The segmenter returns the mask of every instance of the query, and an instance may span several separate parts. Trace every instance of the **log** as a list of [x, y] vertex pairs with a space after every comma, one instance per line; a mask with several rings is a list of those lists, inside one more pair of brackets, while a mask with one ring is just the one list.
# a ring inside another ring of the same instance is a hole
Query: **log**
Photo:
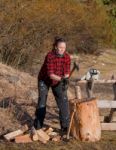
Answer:
[[16, 136], [21, 135], [26, 131], [28, 130], [28, 129], [27, 125], [23, 126], [22, 128], [15, 131], [9, 133], [5, 135], [4, 136], [5, 139], [9, 141], [15, 138]]
[[47, 142], [50, 138], [49, 134], [48, 136], [46, 132], [41, 129], [37, 130], [36, 129], [32, 131], [31, 136], [32, 140], [35, 141], [41, 141], [43, 143], [47, 143]]
[[53, 133], [53, 128], [49, 127], [49, 128], [44, 131], [49, 135], [52, 131]]
[[[78, 140], [85, 141], [89, 141], [93, 142], [95, 141], [99, 141], [101, 137], [101, 126], [100, 121], [99, 110], [97, 106], [97, 99], [93, 98], [94, 99], [88, 100], [85, 102], [77, 103], [76, 106], [76, 112], [73, 118], [71, 129], [71, 132], [72, 136]], [[71, 114], [70, 112], [71, 115], [74, 108], [74, 103], [70, 101], [69, 102], [70, 110]]]
[[28, 143], [32, 142], [32, 140], [30, 134], [25, 134], [27, 135], [23, 135], [15, 137], [15, 142], [18, 143]]
[[97, 100], [97, 104], [99, 108], [116, 108], [116, 101], [103, 100], [99, 100], [98, 102]]
[[37, 133], [39, 137], [45, 139], [43, 140], [47, 141], [51, 138], [49, 137], [51, 136], [47, 135], [48, 134], [41, 129], [38, 129], [40, 130], [37, 130]]
[[116, 123], [101, 123], [102, 130], [107, 130], [111, 131], [116, 130]]
[[37, 130], [36, 129], [37, 135], [35, 136], [39, 136], [37, 138], [33, 140], [33, 136], [32, 138], [33, 135], [31, 134], [22, 135], [15, 137], [15, 142], [18, 143], [29, 143], [33, 141], [39, 141], [45, 144], [46, 144], [49, 139], [49, 136], [41, 129]]
[[[104, 83], [109, 83], [107, 84], [111, 83], [114, 84], [112, 83], [116, 83], [116, 80], [94, 80], [94, 83], [101, 83], [99, 84]], [[82, 80], [78, 81], [78, 83], [87, 83], [89, 81], [85, 80]]]

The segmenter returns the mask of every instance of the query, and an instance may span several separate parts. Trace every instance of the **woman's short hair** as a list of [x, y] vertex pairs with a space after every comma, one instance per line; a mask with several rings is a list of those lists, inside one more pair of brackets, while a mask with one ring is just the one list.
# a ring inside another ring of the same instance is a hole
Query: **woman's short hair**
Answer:
[[64, 38], [60, 37], [55, 37], [54, 40], [53, 46], [53, 50], [56, 48], [54, 47], [58, 45], [58, 43], [62, 42], [66, 42], [66, 40]]

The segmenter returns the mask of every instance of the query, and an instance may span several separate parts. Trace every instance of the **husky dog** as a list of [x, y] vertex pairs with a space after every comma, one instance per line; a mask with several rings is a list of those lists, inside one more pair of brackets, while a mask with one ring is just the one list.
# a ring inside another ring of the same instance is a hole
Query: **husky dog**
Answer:
[[91, 80], [91, 79], [95, 80], [99, 80], [100, 76], [100, 71], [96, 69], [93, 68], [89, 69], [89, 71], [85, 74], [87, 75], [85, 75], [80, 79], [83, 80]]

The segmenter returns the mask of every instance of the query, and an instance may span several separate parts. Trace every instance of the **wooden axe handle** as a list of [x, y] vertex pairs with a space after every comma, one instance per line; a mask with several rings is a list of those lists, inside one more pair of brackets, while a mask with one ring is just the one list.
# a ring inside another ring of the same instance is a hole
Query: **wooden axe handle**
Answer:
[[76, 111], [76, 103], [74, 103], [74, 109], [71, 115], [71, 119], [69, 125], [68, 131], [67, 134], [67, 139], [69, 139], [71, 129], [72, 123], [74, 116], [74, 115]]
[[74, 65], [70, 73], [69, 78], [71, 77], [75, 69], [76, 69]]

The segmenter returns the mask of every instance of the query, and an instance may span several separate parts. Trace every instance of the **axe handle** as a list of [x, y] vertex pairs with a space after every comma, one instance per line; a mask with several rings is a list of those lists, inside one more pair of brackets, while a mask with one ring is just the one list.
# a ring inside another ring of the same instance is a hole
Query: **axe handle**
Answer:
[[69, 77], [69, 79], [72, 75], [75, 69], [76, 69], [75, 66], [74, 66], [71, 71]]
[[74, 115], [76, 111], [76, 103], [74, 103], [74, 109], [71, 115], [71, 119], [69, 125], [68, 131], [67, 134], [67, 139], [69, 139], [71, 129], [72, 123], [74, 116]]
[[69, 139], [70, 132], [72, 123], [74, 116], [74, 112], [75, 114], [74, 110], [72, 113], [70, 122], [67, 134], [67, 139]]

